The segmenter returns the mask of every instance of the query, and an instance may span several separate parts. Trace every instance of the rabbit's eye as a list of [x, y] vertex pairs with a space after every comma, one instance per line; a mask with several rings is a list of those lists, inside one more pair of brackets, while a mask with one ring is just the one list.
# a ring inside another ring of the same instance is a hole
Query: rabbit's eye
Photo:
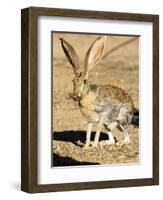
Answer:
[[84, 81], [84, 84], [88, 83], [87, 82], [86, 78]]

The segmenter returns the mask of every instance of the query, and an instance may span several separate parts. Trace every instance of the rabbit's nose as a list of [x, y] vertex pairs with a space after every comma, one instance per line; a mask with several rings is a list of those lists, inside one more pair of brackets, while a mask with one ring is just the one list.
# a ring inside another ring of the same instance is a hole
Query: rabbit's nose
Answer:
[[81, 96], [79, 95], [73, 95], [74, 100], [78, 101], [79, 100], [81, 99]]

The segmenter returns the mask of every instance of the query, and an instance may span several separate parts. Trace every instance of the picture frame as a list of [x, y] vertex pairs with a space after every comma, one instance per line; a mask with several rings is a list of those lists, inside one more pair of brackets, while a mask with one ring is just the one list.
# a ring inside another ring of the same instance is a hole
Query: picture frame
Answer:
[[[122, 187], [140, 186], [159, 185], [159, 16], [150, 14], [124, 13], [81, 10], [76, 10], [53, 8], [30, 7], [21, 10], [21, 190], [30, 193], [64, 191], [90, 189], [98, 189]], [[40, 30], [38, 27], [38, 20], [40, 16], [47, 17], [62, 17], [65, 19], [84, 19], [85, 21], [90, 20], [104, 20], [107, 24], [107, 20], [109, 20], [114, 24], [115, 21], [122, 21], [135, 23], [143, 23], [150, 23], [152, 27], [152, 56], [151, 60], [152, 72], [152, 106], [151, 110], [152, 114], [152, 156], [151, 161], [152, 177], [148, 178], [134, 178], [115, 180], [85, 181], [78, 182], [78, 179], [74, 182], [52, 183], [42, 184], [38, 183], [39, 172], [38, 168], [40, 164], [38, 160], [39, 159], [38, 152], [38, 143], [39, 135], [38, 120], [40, 113], [39, 114], [38, 97], [39, 99], [38, 91], [40, 88], [38, 78], [39, 64], [38, 57], [39, 45], [38, 34]]]

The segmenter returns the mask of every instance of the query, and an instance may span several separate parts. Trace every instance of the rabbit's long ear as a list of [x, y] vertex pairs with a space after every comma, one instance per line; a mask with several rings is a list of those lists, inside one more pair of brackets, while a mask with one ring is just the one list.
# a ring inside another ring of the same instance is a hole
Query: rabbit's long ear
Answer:
[[77, 54], [72, 46], [66, 41], [61, 37], [59, 37], [60, 41], [61, 41], [61, 45], [66, 56], [70, 64], [72, 65], [73, 69], [74, 72], [76, 76], [80, 73], [79, 68], [79, 63]]
[[106, 36], [101, 36], [103, 37], [98, 37], [93, 43], [89, 49], [88, 49], [85, 60], [85, 74], [87, 78], [88, 76], [88, 74], [92, 69], [100, 60], [103, 54], [106, 41]]

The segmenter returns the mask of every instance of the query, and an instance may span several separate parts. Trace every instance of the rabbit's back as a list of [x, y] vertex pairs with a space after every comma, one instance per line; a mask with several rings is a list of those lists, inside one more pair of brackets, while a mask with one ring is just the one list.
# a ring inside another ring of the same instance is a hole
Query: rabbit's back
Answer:
[[96, 112], [103, 113], [107, 113], [108, 117], [109, 121], [113, 121], [117, 120], [122, 122], [123, 123], [129, 123], [133, 113], [134, 108], [132, 99], [131, 98], [125, 91], [120, 88], [111, 85], [107, 85], [105, 86], [99, 86], [98, 89], [98, 93], [95, 104], [96, 106], [95, 105]]
[[112, 103], [116, 102], [122, 104], [126, 107], [127, 111], [132, 113], [134, 108], [132, 99], [127, 92], [126, 92], [122, 89], [118, 87], [116, 87], [112, 85], [107, 85], [103, 86], [99, 86], [98, 88], [99, 92], [98, 90], [97, 102], [106, 104], [111, 101]]

